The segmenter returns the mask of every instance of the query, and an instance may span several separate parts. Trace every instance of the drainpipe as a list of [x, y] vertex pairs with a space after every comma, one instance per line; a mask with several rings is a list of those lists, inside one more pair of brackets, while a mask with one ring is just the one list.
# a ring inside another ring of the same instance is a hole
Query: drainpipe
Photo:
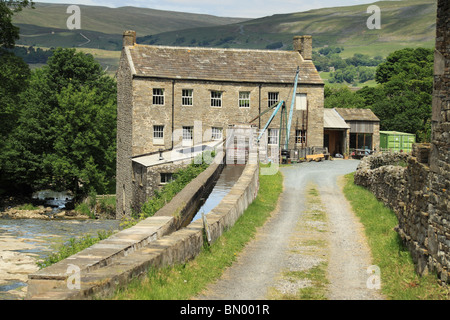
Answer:
[[175, 99], [174, 94], [175, 80], [172, 80], [172, 113], [171, 130], [171, 141], [172, 139], [171, 146], [172, 151], [174, 147], [173, 133], [174, 135], [174, 101]]
[[[261, 94], [262, 84], [259, 84], [259, 116], [261, 113]], [[261, 129], [261, 117], [259, 117], [259, 120], [258, 129]]]

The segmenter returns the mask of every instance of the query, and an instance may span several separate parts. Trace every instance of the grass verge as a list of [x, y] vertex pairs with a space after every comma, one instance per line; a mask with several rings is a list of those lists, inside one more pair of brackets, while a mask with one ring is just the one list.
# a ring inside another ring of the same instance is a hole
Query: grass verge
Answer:
[[125, 288], [117, 291], [112, 299], [119, 300], [185, 300], [200, 294], [209, 283], [219, 278], [225, 269], [230, 266], [245, 246], [255, 235], [258, 227], [262, 226], [270, 215], [276, 208], [279, 196], [282, 191], [282, 175], [280, 171], [273, 175], [260, 175], [260, 189], [257, 197], [244, 213], [236, 222], [234, 226], [228, 230], [215, 242], [209, 247], [205, 247], [196, 258], [186, 263], [159, 269], [151, 268], [144, 279], [135, 279]]
[[394, 229], [398, 222], [397, 218], [394, 212], [377, 199], [371, 192], [364, 188], [354, 184], [354, 173], [345, 176], [345, 180], [344, 193], [351, 204], [354, 211], [364, 226], [369, 245], [371, 249], [373, 258], [373, 263], [381, 269], [381, 280], [382, 292], [388, 299], [397, 300], [438, 300], [449, 299], [450, 295], [450, 289], [438, 285], [437, 278], [433, 273], [422, 277], [416, 274], [411, 256], [409, 252]]

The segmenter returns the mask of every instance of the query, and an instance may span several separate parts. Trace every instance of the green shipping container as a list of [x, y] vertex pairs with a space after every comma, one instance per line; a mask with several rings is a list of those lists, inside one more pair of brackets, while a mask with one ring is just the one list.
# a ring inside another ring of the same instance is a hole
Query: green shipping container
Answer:
[[380, 131], [380, 145], [381, 151], [388, 151], [386, 150], [395, 151], [412, 152], [412, 146], [416, 141], [416, 137], [414, 134], [392, 131]]

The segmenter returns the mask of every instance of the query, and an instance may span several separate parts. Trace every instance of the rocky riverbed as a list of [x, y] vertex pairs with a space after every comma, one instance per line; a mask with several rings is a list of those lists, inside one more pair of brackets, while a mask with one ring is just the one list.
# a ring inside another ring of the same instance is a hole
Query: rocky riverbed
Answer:
[[102, 230], [119, 230], [119, 220], [94, 220], [71, 211], [63, 211], [53, 214], [51, 209], [41, 208], [34, 210], [20, 210], [16, 208], [9, 208], [0, 213], [0, 300], [16, 300], [26, 298], [28, 275], [39, 270], [37, 262], [45, 258], [52, 253], [56, 251], [58, 247], [73, 237], [80, 237], [88, 234], [95, 235]]

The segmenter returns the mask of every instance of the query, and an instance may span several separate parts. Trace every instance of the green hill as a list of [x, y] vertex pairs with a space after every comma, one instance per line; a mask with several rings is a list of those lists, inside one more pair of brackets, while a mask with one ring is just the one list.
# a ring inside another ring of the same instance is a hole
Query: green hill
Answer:
[[384, 56], [398, 48], [423, 46], [430, 47], [434, 45], [435, 32], [436, 0], [404, 0], [402, 1], [388, 1], [374, 2], [381, 8], [381, 30], [368, 30], [366, 23], [371, 14], [367, 13], [368, 4], [344, 7], [318, 9], [305, 12], [277, 15], [247, 21], [235, 24], [205, 28], [188, 29], [175, 32], [168, 32], [141, 38], [142, 43], [223, 47], [250, 48], [268, 48], [291, 49], [293, 35], [312, 35], [315, 48], [326, 46], [340, 46], [345, 48], [346, 54], [351, 55], [356, 52]]
[[106, 51], [120, 51], [122, 46], [122, 34], [124, 30], [136, 30], [138, 37], [138, 43], [163, 45], [271, 49], [287, 50], [292, 48], [292, 36], [298, 35], [312, 34], [314, 49], [329, 46], [339, 46], [344, 48], [343, 57], [351, 56], [355, 53], [386, 56], [391, 52], [406, 47], [433, 47], [435, 39], [436, 0], [402, 0], [374, 2], [381, 10], [381, 30], [368, 30], [366, 23], [371, 14], [367, 12], [368, 4], [343, 7], [317, 9], [304, 12], [281, 14], [255, 19], [223, 18], [214, 16], [129, 7], [113, 8], [90, 6], [81, 6], [81, 30], [68, 30], [65, 23], [70, 15], [66, 13], [68, 5], [35, 3], [36, 9], [27, 9], [14, 16], [14, 23], [21, 28], [21, 39], [16, 43], [21, 45], [50, 48], [58, 46], [84, 48], [95, 52], [96, 56], [103, 64], [115, 69], [118, 61], [118, 54], [111, 54]]

